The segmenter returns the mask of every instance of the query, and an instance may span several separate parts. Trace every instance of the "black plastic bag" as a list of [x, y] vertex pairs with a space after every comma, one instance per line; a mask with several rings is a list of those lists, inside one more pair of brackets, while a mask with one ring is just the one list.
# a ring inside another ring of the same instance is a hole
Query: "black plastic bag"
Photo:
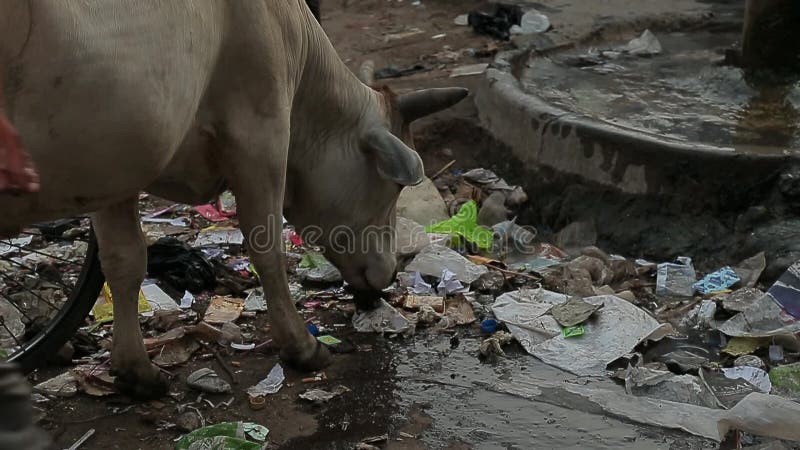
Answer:
[[510, 38], [510, 28], [514, 25], [520, 25], [523, 12], [519, 6], [498, 4], [493, 15], [477, 11], [470, 12], [468, 16], [468, 24], [478, 33], [494, 37], [501, 40], [508, 41]]
[[170, 237], [163, 237], [148, 247], [148, 256], [147, 271], [150, 276], [155, 277], [171, 286], [179, 292], [188, 291], [195, 294], [215, 287], [216, 283], [215, 271], [213, 266], [199, 249], [192, 248], [185, 243]]

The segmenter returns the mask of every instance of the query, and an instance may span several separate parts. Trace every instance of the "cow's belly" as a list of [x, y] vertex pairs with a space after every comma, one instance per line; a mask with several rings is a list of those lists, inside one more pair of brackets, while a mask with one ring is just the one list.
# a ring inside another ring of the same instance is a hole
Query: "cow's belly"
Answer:
[[195, 125], [189, 132], [169, 163], [154, 182], [146, 188], [147, 192], [169, 200], [185, 204], [196, 205], [206, 203], [224, 190], [226, 183], [221, 173], [218, 160], [218, 152], [211, 137], [207, 131], [207, 127]]

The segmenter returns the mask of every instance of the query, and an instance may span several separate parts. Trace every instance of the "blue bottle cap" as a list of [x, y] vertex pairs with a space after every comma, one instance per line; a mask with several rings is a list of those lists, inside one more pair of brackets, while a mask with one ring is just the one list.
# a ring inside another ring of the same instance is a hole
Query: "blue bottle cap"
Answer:
[[492, 319], [486, 319], [481, 322], [481, 323], [480, 327], [482, 332], [487, 333], [493, 333], [497, 330], [498, 326], [498, 322], [496, 320]]
[[319, 328], [314, 324], [310, 323], [306, 325], [306, 327], [307, 329], [312, 336], [317, 336], [319, 333]]

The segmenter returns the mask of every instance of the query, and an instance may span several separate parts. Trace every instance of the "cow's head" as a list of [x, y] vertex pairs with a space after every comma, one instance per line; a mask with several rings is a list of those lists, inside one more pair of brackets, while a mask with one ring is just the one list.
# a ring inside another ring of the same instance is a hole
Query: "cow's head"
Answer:
[[[325, 256], [340, 270], [345, 280], [355, 288], [361, 290], [377, 290], [388, 286], [393, 280], [396, 268], [394, 227], [396, 202], [403, 187], [419, 184], [424, 178], [422, 159], [414, 149], [409, 126], [415, 120], [449, 107], [466, 97], [468, 90], [460, 88], [428, 89], [395, 96], [388, 88], [371, 90], [362, 116], [357, 124], [341, 133], [337, 130], [328, 138], [323, 141], [325, 148], [313, 150], [314, 155], [319, 158], [307, 167], [294, 169], [288, 176], [286, 217], [301, 231], [301, 235], [311, 244], [323, 247]], [[366, 85], [370, 85], [369, 81], [360, 76]]]

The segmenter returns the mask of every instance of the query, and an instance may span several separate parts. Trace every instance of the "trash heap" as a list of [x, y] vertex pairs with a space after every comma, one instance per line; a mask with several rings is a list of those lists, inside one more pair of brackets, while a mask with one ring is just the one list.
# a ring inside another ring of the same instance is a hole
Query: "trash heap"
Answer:
[[[284, 233], [291, 293], [310, 333], [335, 353], [373, 350], [355, 343], [354, 333], [377, 333], [400, 340], [422, 333], [442, 333], [482, 340], [475, 362], [527, 357], [525, 353], [577, 376], [611, 378], [626, 386], [627, 397], [573, 389], [576, 395], [591, 395], [602, 409], [613, 412], [630, 407], [635, 421], [682, 430], [721, 441], [730, 428], [785, 439], [800, 439], [796, 429], [775, 425], [798, 418], [800, 393], [800, 262], [765, 291], [758, 281], [767, 261], [763, 253], [707, 274], [699, 274], [689, 257], [658, 263], [609, 254], [597, 247], [597, 233], [592, 222], [574, 222], [545, 240], [532, 226], [518, 223], [515, 214], [529, 201], [526, 192], [483, 167], [466, 171], [453, 168], [402, 192], [398, 205], [396, 252], [400, 261], [398, 278], [369, 309], [360, 310], [338, 271], [317, 249], [309, 247], [288, 223]], [[168, 372], [196, 358], [213, 358], [225, 373], [205, 367], [185, 376], [186, 387], [203, 395], [234, 395], [237, 381], [235, 359], [259, 352], [274, 353], [267, 320], [269, 310], [254, 267], [250, 264], [236, 220], [234, 199], [226, 193], [213, 204], [192, 208], [142, 197], [143, 227], [148, 240], [148, 277], [141, 287], [140, 304], [146, 347], [154, 363]], [[104, 288], [92, 312], [92, 322], [73, 339], [72, 369], [35, 387], [36, 392], [49, 398], [82, 392], [96, 397], [115, 394], [114, 377], [108, 373], [113, 301], [110, 291]], [[250, 409], [264, 409], [267, 397], [280, 391], [285, 381], [284, 369], [277, 363], [259, 382], [245, 389]], [[307, 388], [297, 400], [317, 405], [350, 392], [346, 385]], [[228, 423], [220, 434], [192, 434], [190, 439], [247, 439], [249, 428], [267, 436], [256, 424]], [[675, 421], [647, 406], [654, 401], [701, 421]], [[196, 418], [178, 429], [189, 432], [207, 425]], [[301, 382], [326, 383], [324, 371]], [[767, 413], [771, 421], [754, 423], [751, 418]]]
[[[407, 289], [405, 308], [419, 307], [418, 324], [441, 317], [441, 296], [447, 308], [458, 298], [470, 303], [484, 339], [480, 349], [481, 357], [491, 360], [506, 356], [514, 341], [529, 354], [550, 365], [583, 377], [610, 377], [623, 383], [629, 396], [676, 403], [677, 411], [688, 405], [701, 408], [686, 412], [714, 418], [713, 426], [685, 426], [644, 412], [628, 419], [677, 429], [721, 441], [729, 429], [791, 440], [800, 440], [800, 434], [790, 425], [800, 414], [800, 340], [800, 261], [764, 292], [759, 280], [767, 262], [764, 253], [705, 274], [697, 272], [689, 256], [659, 263], [609, 254], [596, 247], [597, 233], [592, 222], [574, 222], [553, 235], [550, 242], [541, 241], [534, 228], [517, 223], [513, 213], [528, 200], [525, 192], [486, 169], [463, 171], [454, 170], [403, 193], [397, 211], [403, 218], [403, 229], [423, 230], [431, 243], [418, 250], [420, 238], [409, 239], [416, 251], [399, 277], [398, 286]], [[759, 424], [752, 419], [761, 415], [771, 420]]]

